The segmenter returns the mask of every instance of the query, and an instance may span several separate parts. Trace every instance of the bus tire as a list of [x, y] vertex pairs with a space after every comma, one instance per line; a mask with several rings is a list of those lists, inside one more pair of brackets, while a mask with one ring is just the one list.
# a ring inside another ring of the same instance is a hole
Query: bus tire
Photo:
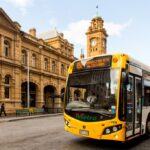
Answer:
[[149, 138], [150, 136], [150, 114], [149, 114], [147, 119], [146, 126], [146, 134]]

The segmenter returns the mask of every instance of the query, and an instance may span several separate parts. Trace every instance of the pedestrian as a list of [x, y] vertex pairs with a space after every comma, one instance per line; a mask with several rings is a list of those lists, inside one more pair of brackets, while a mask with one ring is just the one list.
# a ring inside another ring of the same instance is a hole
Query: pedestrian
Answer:
[[42, 107], [44, 114], [46, 111], [46, 107], [44, 103]]
[[0, 105], [0, 113], [1, 111], [1, 103]]
[[2, 103], [0, 111], [0, 117], [2, 115], [2, 111], [6, 117], [7, 115], [5, 110], [5, 106], [4, 103]]

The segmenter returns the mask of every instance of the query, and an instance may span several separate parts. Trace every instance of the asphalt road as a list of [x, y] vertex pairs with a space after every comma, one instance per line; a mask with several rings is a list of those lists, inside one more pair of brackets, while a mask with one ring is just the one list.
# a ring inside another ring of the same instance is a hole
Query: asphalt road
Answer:
[[69, 133], [64, 131], [63, 126], [63, 117], [61, 116], [54, 116], [56, 117], [51, 117], [39, 118], [27, 120], [23, 120], [12, 122], [6, 122], [0, 123], [0, 150], [119, 150], [123, 149], [125, 150], [129, 149], [136, 150], [150, 150], [150, 138], [142, 137], [128, 143], [124, 144], [118, 142], [108, 141], [102, 141], [84, 138], [75, 136]]

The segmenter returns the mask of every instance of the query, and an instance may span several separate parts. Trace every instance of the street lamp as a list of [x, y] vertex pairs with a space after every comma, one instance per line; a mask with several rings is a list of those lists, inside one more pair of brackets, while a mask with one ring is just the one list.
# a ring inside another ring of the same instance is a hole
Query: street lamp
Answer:
[[27, 108], [30, 108], [30, 52], [28, 48], [27, 59]]

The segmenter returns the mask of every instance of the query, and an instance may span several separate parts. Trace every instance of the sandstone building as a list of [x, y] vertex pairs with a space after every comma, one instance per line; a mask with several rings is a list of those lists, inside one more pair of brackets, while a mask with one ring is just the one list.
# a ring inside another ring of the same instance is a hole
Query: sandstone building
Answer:
[[103, 20], [101, 17], [97, 16], [92, 19], [91, 24], [88, 29], [86, 34], [87, 36], [87, 57], [99, 55], [104, 54], [107, 52], [107, 36], [108, 36], [104, 27], [103, 26], [104, 21]]
[[67, 70], [68, 66], [74, 59], [73, 52], [74, 54], [74, 49], [73, 44], [70, 43], [64, 38], [62, 33], [59, 33], [55, 30], [46, 34], [46, 33], [37, 37], [35, 28], [30, 29], [28, 33], [22, 31], [19, 23], [12, 21], [2, 8], [0, 8], [0, 103], [4, 102], [7, 112], [15, 112], [15, 109], [18, 108], [27, 107], [27, 78], [28, 80], [27, 70], [29, 65], [30, 74], [29, 78], [30, 84], [29, 83], [30, 91], [30, 107], [40, 107], [44, 104], [52, 108], [58, 107], [62, 107], [62, 99], [59, 97], [64, 93]]

